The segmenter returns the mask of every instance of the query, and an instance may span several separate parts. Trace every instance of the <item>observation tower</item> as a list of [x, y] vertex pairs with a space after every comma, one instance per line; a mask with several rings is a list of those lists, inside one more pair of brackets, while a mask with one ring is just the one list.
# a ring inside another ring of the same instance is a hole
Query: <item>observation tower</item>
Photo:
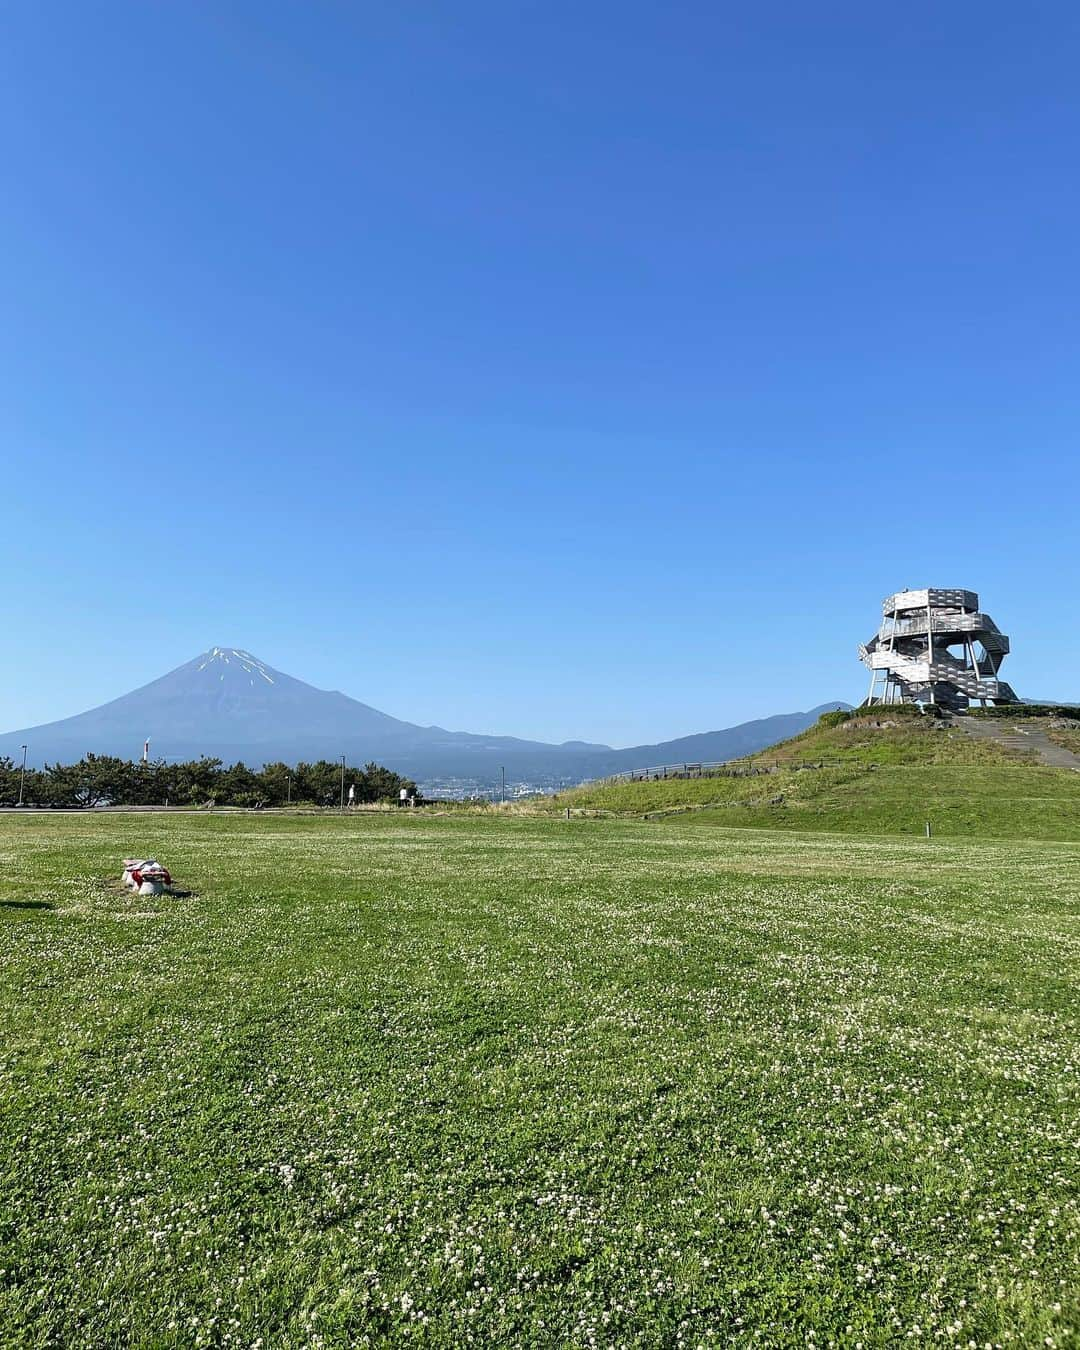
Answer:
[[899, 592], [884, 599], [882, 624], [877, 635], [859, 649], [860, 658], [871, 672], [870, 691], [864, 706], [898, 703], [932, 703], [951, 710], [963, 710], [975, 701], [984, 706], [1020, 702], [1011, 687], [999, 679], [1000, 665], [1010, 649], [1009, 641], [987, 614], [980, 612], [977, 593], [965, 590], [929, 588]]

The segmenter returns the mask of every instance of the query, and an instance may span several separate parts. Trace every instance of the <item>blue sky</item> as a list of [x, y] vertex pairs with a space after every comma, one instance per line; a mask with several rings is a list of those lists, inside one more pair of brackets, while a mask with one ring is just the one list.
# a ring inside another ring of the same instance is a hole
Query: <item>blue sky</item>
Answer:
[[927, 584], [973, 587], [1015, 645], [1005, 670], [1021, 694], [1080, 700], [1077, 521], [1080, 510], [1080, 178], [1080, 14], [1074, 5], [513, 3], [57, 3], [9, 6], [0, 51], [0, 140], [7, 185], [0, 201], [0, 448], [6, 619], [0, 628], [0, 730], [71, 714], [155, 677], [212, 644], [243, 645], [282, 670], [416, 721], [554, 739], [647, 742], [865, 692], [855, 647], [875, 630], [884, 593]]

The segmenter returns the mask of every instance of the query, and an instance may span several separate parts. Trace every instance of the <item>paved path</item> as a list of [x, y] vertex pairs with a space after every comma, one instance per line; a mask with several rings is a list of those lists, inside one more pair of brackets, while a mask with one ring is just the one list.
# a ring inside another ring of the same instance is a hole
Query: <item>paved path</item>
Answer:
[[978, 740], [991, 741], [1007, 749], [1025, 751], [1036, 755], [1040, 763], [1056, 767], [1065, 767], [1080, 771], [1080, 756], [1050, 740], [1045, 730], [1030, 725], [1022, 727], [1016, 723], [1010, 722], [1004, 723], [988, 719], [964, 716], [954, 719], [953, 724]]

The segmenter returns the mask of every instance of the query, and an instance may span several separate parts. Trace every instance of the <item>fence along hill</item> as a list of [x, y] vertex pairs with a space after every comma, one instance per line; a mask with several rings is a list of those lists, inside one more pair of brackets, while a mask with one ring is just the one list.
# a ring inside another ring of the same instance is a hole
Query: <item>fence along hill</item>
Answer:
[[1038, 749], [1040, 738], [1080, 759], [1080, 715], [1061, 708], [1055, 716], [1036, 717], [1030, 709], [1018, 708], [1015, 716], [992, 718], [999, 735], [987, 736], [980, 716], [940, 719], [921, 715], [916, 707], [902, 706], [826, 714], [811, 728], [758, 754], [707, 773], [600, 781], [558, 795], [547, 809], [639, 815], [684, 811], [703, 825], [923, 835], [927, 819], [937, 835], [1012, 838], [1080, 840], [1080, 772], [1076, 766], [1045, 763]]

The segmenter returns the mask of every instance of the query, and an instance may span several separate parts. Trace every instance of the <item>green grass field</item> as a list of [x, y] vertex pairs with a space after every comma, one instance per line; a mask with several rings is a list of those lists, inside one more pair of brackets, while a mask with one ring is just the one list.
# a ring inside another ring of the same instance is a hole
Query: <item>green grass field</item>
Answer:
[[[783, 830], [922, 835], [928, 819], [936, 835], [965, 838], [1080, 840], [1080, 772], [1043, 766], [1030, 757], [972, 739], [959, 730], [940, 729], [930, 720], [904, 718], [899, 725], [879, 727], [850, 723], [838, 726], [818, 726], [763, 754], [756, 763], [779, 766], [778, 771], [749, 777], [713, 777], [637, 782], [595, 782], [559, 795], [541, 809], [599, 811], [631, 815], [690, 807], [698, 824]], [[1080, 748], [1069, 739], [1077, 732], [1053, 731], [1053, 737], [1068, 748]], [[796, 769], [793, 765], [817, 762], [826, 767]]]
[[[110, 815], [0, 818], [0, 914], [3, 1030], [0, 1078], [0, 1344], [24, 1346], [596, 1346], [1002, 1344], [1064, 1346], [1080, 1344], [1080, 845], [1053, 842], [887, 838], [701, 827], [697, 822], [480, 817], [287, 818]], [[114, 881], [122, 854], [156, 851], [193, 895], [149, 900], [122, 892]]]

